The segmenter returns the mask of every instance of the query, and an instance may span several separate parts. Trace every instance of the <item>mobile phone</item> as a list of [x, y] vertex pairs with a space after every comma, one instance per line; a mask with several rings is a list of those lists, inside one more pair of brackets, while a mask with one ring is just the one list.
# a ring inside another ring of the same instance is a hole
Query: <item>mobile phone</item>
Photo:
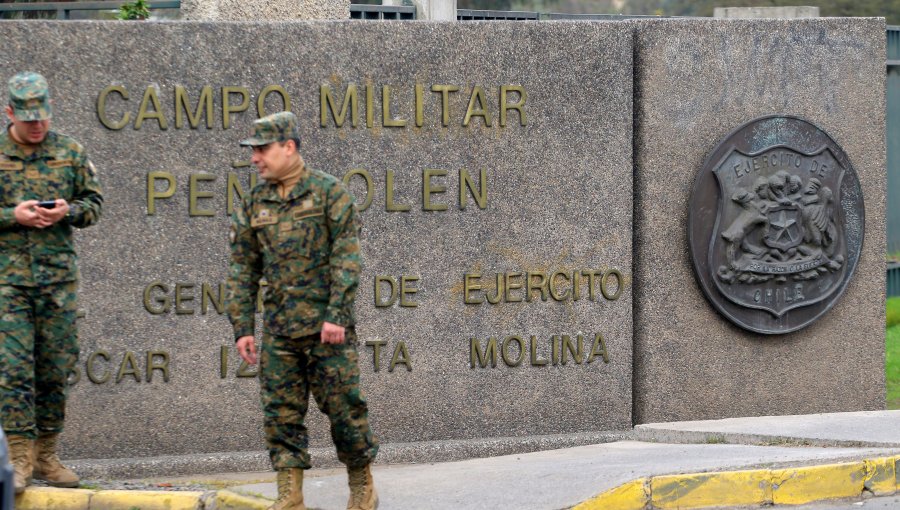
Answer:
[[39, 207], [47, 209], [52, 209], [56, 207], [56, 201], [54, 200], [48, 200], [46, 201], [42, 201], [38, 202], [37, 207]]

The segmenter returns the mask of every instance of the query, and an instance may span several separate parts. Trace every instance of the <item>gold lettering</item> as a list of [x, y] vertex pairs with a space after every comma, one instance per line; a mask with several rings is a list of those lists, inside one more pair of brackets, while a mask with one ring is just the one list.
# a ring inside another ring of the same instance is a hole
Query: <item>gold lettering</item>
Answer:
[[[514, 335], [508, 337], [503, 341], [501, 349], [501, 355], [504, 362], [507, 366], [514, 367], [520, 366], [523, 361], [526, 349], [524, 339]], [[513, 342], [518, 343], [518, 357], [513, 361], [510, 360], [509, 351], [509, 345]]]
[[583, 361], [583, 335], [577, 335], [577, 348], [572, 344], [571, 339], [568, 335], [563, 335], [561, 339], [561, 364], [565, 365], [567, 363], [568, 353], [571, 353], [576, 364], [581, 364]]
[[353, 169], [343, 176], [343, 184], [349, 188], [350, 181], [353, 176], [358, 175], [362, 177], [366, 184], [366, 199], [361, 206], [356, 206], [360, 212], [364, 211], [369, 208], [372, 203], [374, 196], [374, 184], [371, 175], [364, 169]]
[[[623, 289], [623, 277], [620, 271], [612, 269], [605, 272], [601, 280], [601, 292], [604, 298], [608, 300], [617, 300], [621, 294]], [[610, 294], [608, 288], [608, 278], [612, 275], [616, 277], [617, 284], [615, 293]]]
[[386, 174], [386, 211], [391, 212], [401, 212], [410, 211], [411, 207], [409, 205], [397, 204], [394, 203], [394, 173], [392, 170], [388, 170]]
[[[175, 192], [176, 186], [175, 178], [173, 174], [169, 172], [157, 171], [147, 173], [147, 215], [155, 215], [155, 203], [156, 199], [167, 199], [173, 196]], [[168, 183], [166, 188], [161, 191], [156, 191], [156, 180], [164, 180]]]
[[[243, 112], [249, 109], [250, 103], [250, 92], [246, 87], [236, 86], [238, 87], [226, 86], [221, 88], [223, 115], [223, 129], [229, 129], [231, 125], [231, 115], [237, 113]], [[231, 104], [231, 94], [240, 94], [242, 97], [241, 102], [236, 106]]]
[[[393, 305], [397, 298], [398, 291], [397, 290], [397, 282], [392, 276], [380, 275], [375, 275], [375, 281], [374, 298], [376, 307], [389, 307]], [[381, 290], [383, 283], [387, 283], [390, 289], [390, 296], [387, 302], [384, 302]]]
[[193, 308], [186, 308], [181, 305], [193, 301], [194, 297], [191, 293], [194, 286], [193, 284], [183, 283], [176, 283], [175, 288], [175, 311], [176, 315], [189, 315], [194, 313]]
[[442, 125], [445, 127], [449, 126], [450, 120], [450, 115], [449, 94], [452, 92], [456, 92], [460, 90], [458, 86], [450, 85], [434, 85], [430, 88], [432, 92], [440, 92], [442, 95]]
[[[525, 298], [527, 302], [532, 302], [532, 290], [539, 290], [541, 295], [541, 300], [545, 302], [548, 298], [548, 284], [546, 272], [540, 271], [526, 272], [526, 294]], [[536, 277], [538, 283], [534, 283]]]
[[424, 123], [424, 108], [423, 104], [424, 88], [422, 85], [417, 83], [415, 86], [415, 123], [416, 127], [422, 127]]
[[[166, 130], [168, 126], [165, 118], [161, 111], [161, 107], [155, 87], [149, 86], [145, 91], [134, 126], [135, 131], [140, 129], [145, 119], [157, 119], [161, 130]], [[151, 102], [153, 103], [153, 111], [148, 111], [148, 107]]]
[[111, 373], [108, 368], [101, 377], [97, 377], [95, 374], [94, 365], [97, 357], [102, 357], [106, 363], [110, 360], [109, 353], [103, 350], [99, 350], [91, 354], [88, 358], [86, 368], [88, 378], [92, 383], [99, 384], [104, 384], [111, 378]]
[[[234, 202], [236, 196], [238, 201], [242, 200], [244, 195], [244, 191], [240, 184], [237, 174], [230, 171], [227, 178], [226, 201], [226, 211], [228, 215], [232, 215], [234, 208]], [[258, 174], [254, 172], [255, 173], [250, 173], [250, 181], [249, 190], [255, 187], [257, 183], [257, 178]]]
[[485, 369], [489, 361], [492, 367], [497, 367], [497, 343], [495, 338], [491, 337], [488, 341], [484, 351], [482, 352], [479, 340], [475, 338], [470, 338], [470, 358], [471, 368], [476, 368], [476, 359], [481, 367]]
[[102, 90], [98, 96], [97, 109], [99, 119], [102, 124], [109, 129], [114, 130], [119, 130], [125, 127], [130, 120], [130, 112], [126, 112], [118, 122], [113, 122], [107, 117], [106, 104], [108, 95], [113, 92], [117, 93], [125, 100], [129, 99], [127, 90], [123, 86], [111, 85]]
[[419, 288], [407, 286], [419, 281], [419, 276], [401, 276], [400, 289], [400, 307], [417, 307], [418, 303], [411, 300], [412, 299], [407, 300], [407, 296], [417, 293]]
[[[170, 312], [171, 306], [171, 302], [167, 294], [168, 290], [167, 286], [162, 283], [157, 281], [150, 284], [146, 287], [143, 293], [143, 303], [145, 308], [150, 314], [159, 315]], [[155, 290], [160, 290], [164, 293], [162, 297], [151, 297], [151, 293]], [[151, 300], [161, 306], [155, 307], [151, 304]]]
[[336, 102], [333, 97], [329, 86], [324, 84], [320, 85], [320, 127], [327, 127], [327, 111], [330, 110], [336, 127], [342, 127], [346, 119], [348, 108], [350, 109], [351, 117], [351, 123], [354, 128], [358, 126], [358, 103], [357, 84], [351, 82], [347, 87], [339, 115], [336, 109]]
[[370, 83], [366, 85], [366, 124], [367, 128], [372, 128], [374, 124], [374, 94], [373, 85]]
[[552, 273], [549, 279], [549, 292], [551, 297], [556, 301], [564, 301], [569, 295], [569, 289], [567, 289], [561, 293], [557, 293], [556, 282], [556, 278], [561, 277], [569, 283], [569, 276], [567, 272], [561, 271], [556, 271]]
[[224, 380], [227, 376], [228, 362], [228, 351], [231, 349], [227, 346], [220, 346], [220, 378]]
[[548, 359], [539, 359], [537, 353], [537, 339], [535, 336], [531, 336], [530, 341], [530, 360], [532, 366], [544, 366], [548, 364]]
[[208, 312], [209, 304], [211, 303], [218, 314], [223, 314], [224, 312], [225, 286], [221, 283], [217, 284], [217, 289], [215, 293], [213, 291], [212, 286], [204, 282], [201, 287], [201, 314], [207, 314]]
[[211, 86], [204, 86], [201, 91], [195, 111], [192, 113], [190, 109], [190, 101], [187, 95], [186, 89], [179, 85], [175, 87], [175, 125], [176, 129], [182, 128], [184, 124], [183, 114], [187, 113], [189, 122], [192, 129], [196, 129], [199, 126], [204, 110], [206, 114], [206, 124], [208, 129], [212, 128], [214, 123], [213, 114], [213, 92]]
[[265, 103], [269, 94], [276, 93], [280, 95], [282, 100], [282, 107], [278, 111], [291, 111], [291, 103], [289, 95], [285, 89], [279, 85], [269, 85], [261, 91], [257, 99], [257, 107], [258, 117], [261, 118], [267, 115], [265, 107]]
[[506, 302], [522, 302], [522, 296], [516, 296], [514, 300], [511, 291], [521, 289], [523, 289], [524, 285], [522, 281], [515, 283], [511, 280], [515, 278], [522, 278], [524, 273], [518, 272], [507, 272], [505, 275], [505, 291], [504, 296]]
[[602, 356], [604, 363], [609, 363], [609, 358], [605, 342], [601, 334], [597, 333], [591, 349], [591, 351], [587, 360], [588, 363], [592, 362], [595, 357], [599, 355]]
[[198, 203], [199, 199], [208, 199], [214, 197], [214, 193], [207, 191], [198, 191], [198, 182], [202, 181], [206, 182], [215, 181], [217, 177], [212, 174], [191, 174], [189, 181], [189, 216], [193, 217], [198, 216], [214, 216], [215, 212], [212, 210], [199, 208]]
[[464, 304], [480, 304], [483, 302], [481, 298], [470, 298], [470, 292], [474, 291], [481, 290], [481, 286], [476, 282], [482, 276], [478, 273], [472, 273], [474, 274], [464, 273]]
[[485, 294], [485, 297], [490, 304], [497, 304], [503, 299], [504, 291], [503, 278], [504, 280], [505, 275], [501, 273], [496, 273], [495, 290], [494, 296], [492, 298], [489, 294]]
[[374, 372], [378, 372], [380, 369], [380, 361], [381, 347], [385, 346], [387, 342], [383, 340], [376, 340], [374, 341], [366, 341], [365, 344], [368, 347], [373, 347]]
[[390, 111], [390, 106], [391, 88], [387, 85], [382, 86], [382, 125], [385, 127], [405, 127], [407, 123], [406, 119], [394, 119]]
[[[507, 111], [513, 109], [517, 110], [519, 114], [520, 126], [527, 126], [526, 115], [524, 108], [527, 97], [524, 87], [516, 85], [504, 85], [500, 87], [500, 127], [506, 127], [507, 115]], [[518, 92], [519, 98], [516, 103], [508, 103], [507, 101], [509, 92]]]
[[[153, 371], [157, 370], [162, 371], [164, 382], [169, 382], [169, 356], [168, 352], [162, 351], [146, 351], [146, 382], [152, 382]], [[157, 364], [156, 360], [157, 357], [162, 358], [161, 363]]]
[[433, 204], [431, 201], [431, 194], [445, 193], [447, 189], [445, 186], [433, 185], [431, 181], [432, 177], [442, 177], [447, 175], [447, 171], [435, 169], [425, 169], [423, 172], [423, 210], [430, 211], [440, 211], [448, 209], [448, 205], [444, 203], [437, 203]]
[[[485, 103], [484, 91], [481, 86], [474, 86], [465, 117], [463, 122], [463, 126], [468, 126], [472, 117], [482, 117], [486, 127], [491, 127], [491, 118], [486, 108]], [[475, 103], [477, 99], [479, 107], [475, 109]]]
[[481, 191], [476, 191], [474, 181], [465, 169], [461, 169], [459, 173], [460, 186], [459, 189], [459, 202], [461, 211], [465, 209], [467, 202], [465, 198], [465, 190], [467, 187], [473, 199], [474, 198], [480, 209], [485, 209], [487, 205], [487, 197], [488, 193], [487, 182], [486, 169], [482, 168], [480, 172], [479, 189]]
[[411, 363], [408, 351], [404, 341], [398, 342], [391, 360], [388, 372], [393, 372], [394, 368], [399, 364], [402, 364], [406, 366], [407, 371], [412, 371]]
[[253, 378], [257, 376], [257, 371], [249, 365], [246, 361], [242, 361], [240, 365], [236, 374], [236, 377], [241, 378]]
[[120, 383], [125, 376], [128, 375], [133, 376], [136, 382], [141, 382], [140, 373], [137, 367], [137, 362], [132, 352], [126, 351], [119, 369], [115, 382]]

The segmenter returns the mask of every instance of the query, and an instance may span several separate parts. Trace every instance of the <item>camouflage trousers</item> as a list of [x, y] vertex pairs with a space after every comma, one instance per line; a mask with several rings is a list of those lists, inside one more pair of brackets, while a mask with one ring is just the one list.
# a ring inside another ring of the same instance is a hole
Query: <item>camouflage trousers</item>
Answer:
[[40, 433], [60, 433], [63, 429], [68, 377], [73, 370], [79, 354], [76, 327], [76, 282], [63, 282], [42, 287], [27, 287], [0, 285], [0, 417], [5, 434], [23, 435], [33, 439]]
[[319, 333], [298, 338], [264, 335], [260, 351], [260, 377], [266, 442], [274, 469], [299, 468], [308, 470], [311, 466], [308, 451], [308, 433], [305, 422], [311, 392], [320, 410], [329, 417], [331, 434], [340, 461], [350, 467], [361, 467], [373, 462], [378, 450], [378, 443], [369, 425], [366, 401], [359, 386], [358, 356], [355, 331], [347, 327], [345, 344], [321, 344]]

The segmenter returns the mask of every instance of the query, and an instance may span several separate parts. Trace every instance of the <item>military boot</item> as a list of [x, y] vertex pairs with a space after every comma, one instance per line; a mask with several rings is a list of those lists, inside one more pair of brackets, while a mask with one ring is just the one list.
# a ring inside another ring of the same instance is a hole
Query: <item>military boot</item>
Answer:
[[299, 468], [279, 469], [277, 475], [278, 499], [268, 510], [306, 510], [302, 491], [303, 477], [303, 470]]
[[373, 478], [371, 472], [371, 464], [364, 467], [348, 468], [348, 478], [350, 490], [350, 497], [347, 508], [349, 510], [374, 510], [378, 504], [378, 498], [374, 486]]
[[79, 482], [79, 477], [71, 470], [63, 466], [56, 452], [59, 434], [48, 434], [44, 435], [39, 435], [34, 448], [34, 478], [41, 480], [45, 480], [49, 485], [54, 487], [73, 488], [78, 486]]
[[32, 457], [33, 441], [21, 435], [9, 435], [7, 438], [10, 460], [14, 468], [14, 489], [16, 494], [21, 494], [31, 482], [33, 471]]

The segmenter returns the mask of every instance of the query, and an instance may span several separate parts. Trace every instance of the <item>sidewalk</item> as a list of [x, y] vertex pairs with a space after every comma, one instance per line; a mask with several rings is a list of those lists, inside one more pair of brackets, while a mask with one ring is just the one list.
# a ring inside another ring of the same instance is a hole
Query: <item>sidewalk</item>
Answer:
[[[705, 503], [730, 501], [745, 494], [754, 502], [790, 501], [795, 504], [837, 498], [860, 498], [864, 494], [891, 495], [897, 491], [896, 461], [900, 460], [900, 411], [884, 411], [655, 424], [637, 426], [632, 440], [531, 453], [433, 464], [399, 465], [375, 465], [374, 472], [382, 509], [521, 509], [550, 510], [570, 508], [585, 502], [584, 508], [614, 508], [701, 508]], [[272, 472], [189, 477], [189, 480], [218, 480], [229, 489], [192, 493], [181, 507], [172, 496], [184, 497], [189, 493], [159, 492], [143, 500], [145, 492], [119, 495], [122, 506], [97, 506], [104, 491], [95, 492], [87, 506], [55, 506], [67, 510], [102, 508], [116, 509], [191, 508], [265, 508], [277, 494]], [[348, 492], [343, 469], [309, 470], [303, 487], [308, 507], [323, 510], [345, 508]], [[626, 491], [631, 499], [594, 499], [602, 493], [623, 495]], [[708, 473], [754, 470], [736, 475], [708, 475]], [[179, 476], [167, 482], [178, 484], [186, 479]], [[17, 504], [17, 509], [46, 507]], [[828, 465], [812, 469], [797, 467]], [[160, 500], [169, 495], [167, 506]], [[28, 493], [50, 492], [30, 489]]]

